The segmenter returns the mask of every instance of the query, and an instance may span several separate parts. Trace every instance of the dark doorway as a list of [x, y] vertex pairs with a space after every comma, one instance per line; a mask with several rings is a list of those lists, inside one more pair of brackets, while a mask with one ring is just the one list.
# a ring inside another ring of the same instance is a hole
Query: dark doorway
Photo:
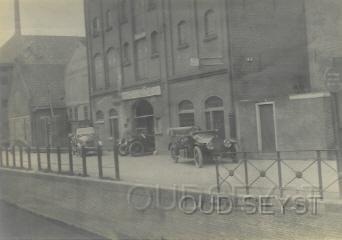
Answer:
[[151, 104], [148, 101], [144, 100], [139, 100], [135, 105], [135, 129], [137, 134], [142, 133], [144, 133], [150, 135], [154, 135], [154, 121], [153, 108]]
[[275, 152], [276, 150], [276, 141], [275, 132], [274, 111], [274, 107], [273, 103], [269, 104], [261, 104], [257, 105], [259, 118], [259, 125], [258, 123], [259, 131], [259, 149], [263, 152]]

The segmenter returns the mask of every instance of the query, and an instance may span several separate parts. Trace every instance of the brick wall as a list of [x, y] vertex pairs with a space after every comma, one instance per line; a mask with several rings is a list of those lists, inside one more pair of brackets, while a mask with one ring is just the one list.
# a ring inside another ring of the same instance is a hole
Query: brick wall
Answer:
[[[318, 98], [290, 100], [286, 98], [268, 99], [268, 101], [274, 101], [275, 107], [276, 132], [278, 148], [279, 151], [296, 150], [334, 149], [334, 139], [332, 125], [331, 103], [329, 97], [322, 97]], [[238, 118], [241, 126], [239, 134], [243, 149], [247, 151], [258, 151], [258, 138], [257, 125], [256, 102], [240, 102], [238, 108]]]

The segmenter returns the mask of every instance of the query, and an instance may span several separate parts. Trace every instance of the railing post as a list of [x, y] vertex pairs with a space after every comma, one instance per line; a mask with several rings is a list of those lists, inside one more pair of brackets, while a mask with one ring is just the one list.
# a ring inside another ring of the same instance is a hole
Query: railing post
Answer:
[[31, 149], [29, 145], [27, 148], [28, 165], [28, 169], [31, 170], [32, 169], [31, 158]]
[[12, 150], [12, 154], [13, 168], [16, 168], [16, 156], [15, 147], [13, 144]]
[[23, 149], [21, 145], [19, 148], [19, 153], [20, 167], [22, 170], [23, 166]]
[[6, 157], [6, 167], [9, 167], [9, 150], [7, 146], [5, 151]]
[[113, 152], [114, 158], [115, 174], [115, 176], [116, 180], [120, 180], [120, 176], [119, 163], [119, 161], [118, 146], [117, 141], [115, 136], [114, 141]]
[[216, 179], [217, 189], [218, 193], [221, 193], [220, 179], [219, 166], [219, 158], [215, 158], [215, 163], [216, 175]]
[[36, 147], [37, 155], [37, 159], [38, 171], [41, 171], [41, 162], [40, 147], [38, 146]]
[[59, 146], [57, 148], [57, 159], [58, 171], [59, 175], [62, 171], [61, 166], [61, 150]]
[[0, 147], [0, 167], [3, 167], [3, 150], [1, 146]]
[[51, 155], [51, 149], [49, 144], [47, 147], [47, 171], [50, 172], [51, 170], [51, 157], [50, 159]]
[[102, 148], [99, 144], [97, 147], [97, 151], [98, 165], [99, 178], [103, 178], [103, 173], [102, 158]]
[[281, 158], [281, 154], [278, 150], [277, 152], [277, 161], [278, 175], [278, 179], [279, 189], [280, 197], [283, 197], [283, 189], [282, 174]]
[[82, 154], [81, 152], [82, 156], [82, 162], [83, 172], [83, 176], [86, 177], [87, 175], [87, 170], [86, 155], [86, 150], [84, 146], [82, 146]]
[[73, 165], [73, 155], [71, 142], [69, 142], [68, 152], [69, 154], [68, 153], [69, 157], [69, 165], [70, 175], [73, 175], [74, 174]]
[[320, 197], [323, 198], [323, 186], [322, 169], [322, 162], [321, 151], [317, 150], [316, 152], [317, 160], [318, 179], [318, 184]]
[[250, 193], [249, 189], [249, 185], [248, 170], [247, 156], [247, 152], [244, 152], [243, 155], [244, 166], [245, 178], [246, 190], [246, 194], [249, 194]]

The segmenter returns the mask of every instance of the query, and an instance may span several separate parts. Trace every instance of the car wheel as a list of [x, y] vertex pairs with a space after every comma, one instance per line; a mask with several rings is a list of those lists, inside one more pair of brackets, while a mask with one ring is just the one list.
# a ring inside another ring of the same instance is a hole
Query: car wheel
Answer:
[[132, 156], [136, 156], [142, 154], [144, 151], [144, 145], [139, 141], [134, 141], [136, 142], [132, 142], [129, 147], [129, 152]]
[[179, 154], [176, 147], [173, 145], [170, 147], [170, 152], [171, 156], [175, 163], [178, 163], [179, 158]]
[[194, 159], [195, 163], [198, 168], [202, 168], [203, 164], [203, 154], [201, 150], [198, 146], [195, 146], [194, 149]]
[[127, 156], [129, 154], [129, 150], [127, 145], [125, 144], [120, 144], [118, 150], [119, 155], [122, 156]]

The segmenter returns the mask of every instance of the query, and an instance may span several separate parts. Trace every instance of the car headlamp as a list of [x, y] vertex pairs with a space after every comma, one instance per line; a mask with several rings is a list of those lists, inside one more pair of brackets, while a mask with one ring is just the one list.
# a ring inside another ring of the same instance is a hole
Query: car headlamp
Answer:
[[104, 146], [103, 145], [102, 141], [98, 141], [98, 145], [100, 146]]
[[230, 140], [229, 139], [225, 139], [224, 141], [224, 145], [226, 148], [230, 148], [232, 144]]
[[208, 150], [214, 150], [214, 145], [212, 141], [211, 141], [207, 143], [206, 146]]

